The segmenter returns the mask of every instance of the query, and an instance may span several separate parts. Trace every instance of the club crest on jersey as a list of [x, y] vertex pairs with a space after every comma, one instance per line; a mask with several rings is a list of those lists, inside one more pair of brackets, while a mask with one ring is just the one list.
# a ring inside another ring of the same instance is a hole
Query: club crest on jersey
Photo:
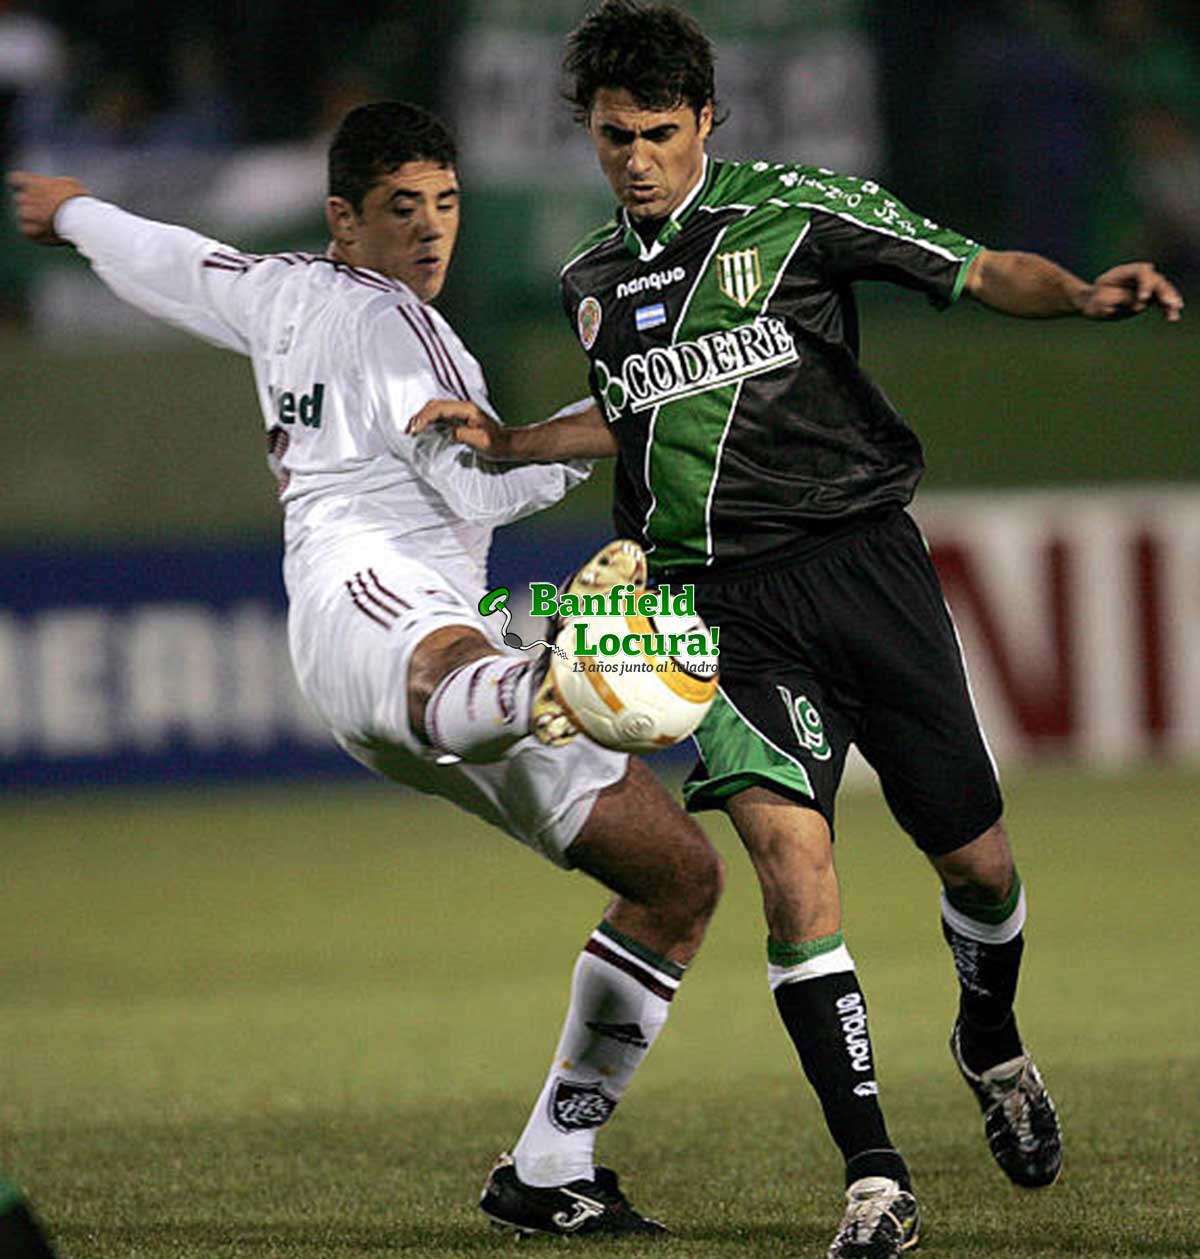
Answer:
[[763, 283], [758, 247], [745, 249], [717, 255], [718, 289], [742, 308], [746, 308]]
[[594, 297], [589, 295], [581, 302], [577, 312], [577, 323], [579, 338], [585, 351], [590, 350], [594, 344], [602, 322], [602, 311], [599, 301]]

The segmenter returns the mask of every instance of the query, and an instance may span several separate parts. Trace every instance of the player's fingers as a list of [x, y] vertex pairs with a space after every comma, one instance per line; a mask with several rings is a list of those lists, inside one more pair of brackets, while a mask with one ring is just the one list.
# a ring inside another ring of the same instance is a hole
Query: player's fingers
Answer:
[[481, 451], [486, 451], [490, 445], [488, 430], [472, 424], [459, 424], [453, 430], [452, 435], [455, 441]]
[[1153, 286], [1150, 296], [1163, 310], [1165, 317], [1170, 321], [1176, 321], [1180, 319], [1184, 305], [1182, 294], [1165, 277], [1157, 276], [1157, 283]]
[[430, 423], [435, 410], [436, 404], [427, 403], [421, 407], [419, 411], [412, 416], [408, 422], [406, 431], [410, 434], [415, 435], [423, 430]]
[[459, 420], [464, 417], [457, 410], [461, 405], [445, 400], [433, 400], [423, 405], [419, 411], [410, 419], [407, 430], [412, 435], [416, 435], [440, 420]]
[[1167, 283], [1152, 264], [1144, 264], [1138, 267], [1136, 278], [1137, 300], [1144, 304], [1149, 302], [1162, 285]]
[[[1143, 313], [1152, 304], [1159, 305], [1168, 321], [1179, 321], [1184, 304], [1182, 296], [1172, 283], [1150, 263], [1133, 264], [1131, 271], [1124, 278], [1127, 285], [1115, 303], [1112, 318]], [[1114, 282], [1123, 277], [1113, 275], [1110, 280]]]

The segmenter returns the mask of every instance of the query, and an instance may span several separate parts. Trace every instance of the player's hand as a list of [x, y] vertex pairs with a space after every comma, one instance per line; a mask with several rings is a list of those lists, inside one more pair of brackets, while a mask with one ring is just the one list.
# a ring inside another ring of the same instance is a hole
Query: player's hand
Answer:
[[425, 404], [409, 422], [407, 432], [415, 437], [430, 427], [439, 428], [461, 444], [471, 447], [492, 458], [503, 459], [508, 455], [508, 430], [474, 403], [458, 400], [435, 400]]
[[45, 176], [27, 172], [15, 171], [9, 173], [7, 179], [13, 198], [18, 229], [31, 241], [45, 245], [62, 245], [68, 243], [54, 232], [54, 220], [57, 210], [65, 201], [77, 196], [89, 195], [89, 190], [75, 178]]
[[1150, 263], [1137, 262], [1118, 265], [1098, 276], [1084, 296], [1080, 311], [1085, 317], [1097, 319], [1122, 319], [1140, 314], [1152, 306], [1158, 306], [1167, 320], [1173, 322], [1180, 320], [1184, 302], [1178, 290]]

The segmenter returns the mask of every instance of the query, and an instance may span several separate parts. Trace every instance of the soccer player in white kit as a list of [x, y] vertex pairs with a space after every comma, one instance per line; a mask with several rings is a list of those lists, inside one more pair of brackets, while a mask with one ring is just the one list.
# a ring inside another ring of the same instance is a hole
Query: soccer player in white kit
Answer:
[[9, 176], [19, 227], [35, 243], [74, 245], [114, 293], [153, 315], [251, 359], [283, 511], [290, 650], [301, 689], [348, 753], [389, 779], [448, 798], [564, 867], [582, 869], [615, 893], [576, 963], [567, 1016], [549, 1072], [519, 1142], [491, 1170], [480, 1205], [493, 1219], [524, 1232], [660, 1232], [663, 1227], [632, 1209], [612, 1173], [592, 1160], [596, 1130], [607, 1120], [658, 1033], [719, 898], [722, 863], [709, 842], [641, 764], [557, 727], [533, 737], [531, 712], [545, 664], [509, 650], [479, 613], [492, 528], [550, 505], [588, 474], [587, 464], [507, 465], [490, 462], [436, 432], [409, 435], [407, 422], [429, 400], [452, 395], [491, 411], [481, 367], [430, 303], [442, 289], [460, 221], [454, 138], [436, 116], [403, 102], [379, 102], [350, 112], [329, 147], [328, 252], [250, 255], [181, 227], [146, 220], [95, 198], [77, 180], [16, 172]]

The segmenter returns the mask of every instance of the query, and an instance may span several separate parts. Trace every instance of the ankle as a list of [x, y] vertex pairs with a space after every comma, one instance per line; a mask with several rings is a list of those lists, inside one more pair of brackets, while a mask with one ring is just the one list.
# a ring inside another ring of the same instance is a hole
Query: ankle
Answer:
[[893, 1148], [880, 1148], [862, 1151], [848, 1159], [846, 1165], [845, 1181], [847, 1188], [856, 1181], [865, 1177], [882, 1177], [897, 1181], [904, 1190], [911, 1192], [911, 1181], [906, 1164], [899, 1152]]

